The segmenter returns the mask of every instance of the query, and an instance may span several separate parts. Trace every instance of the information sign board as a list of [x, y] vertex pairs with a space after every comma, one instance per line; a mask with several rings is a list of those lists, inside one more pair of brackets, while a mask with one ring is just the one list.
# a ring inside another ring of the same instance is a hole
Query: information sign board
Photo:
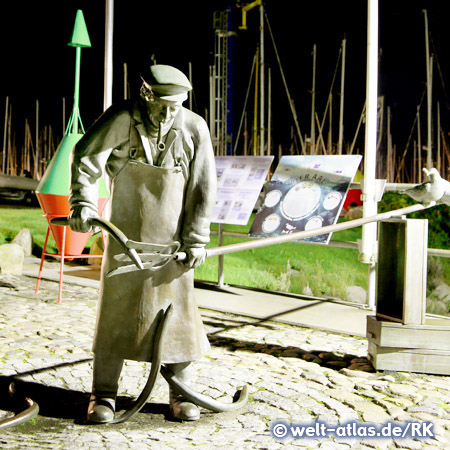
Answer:
[[[276, 236], [306, 230], [315, 229], [336, 223], [345, 199], [346, 194], [359, 166], [362, 156], [358, 155], [306, 155], [304, 156], [283, 156], [267, 188], [265, 197], [252, 225], [250, 235], [254, 237], [263, 237]], [[316, 236], [304, 239], [308, 241], [329, 243], [332, 233]]]
[[211, 222], [220, 223], [242, 225], [246, 225], [252, 213], [267, 176], [269, 170], [274, 157], [272, 156], [217, 156], [215, 159], [216, 165], [218, 190], [217, 191], [216, 202]]

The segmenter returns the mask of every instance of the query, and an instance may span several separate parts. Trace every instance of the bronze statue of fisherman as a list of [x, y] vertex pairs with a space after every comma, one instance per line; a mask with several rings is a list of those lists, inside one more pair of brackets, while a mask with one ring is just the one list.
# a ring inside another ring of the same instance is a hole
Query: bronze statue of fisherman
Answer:
[[[189, 383], [190, 362], [200, 359], [209, 349], [209, 344], [194, 297], [193, 270], [205, 260], [205, 244], [209, 242], [210, 216], [215, 202], [216, 178], [214, 158], [209, 131], [202, 117], [181, 106], [192, 86], [186, 76], [176, 68], [165, 65], [153, 65], [142, 75], [143, 81], [139, 100], [126, 100], [107, 109], [86, 133], [74, 148], [71, 175], [71, 209], [70, 226], [74, 231], [86, 232], [90, 230], [89, 219], [97, 216], [97, 182], [106, 171], [111, 181], [111, 222], [124, 232], [129, 239], [165, 245], [178, 240], [189, 257], [183, 262], [171, 261], [162, 269], [156, 271], [142, 270], [108, 278], [104, 275], [121, 264], [113, 258], [122, 250], [112, 238], [108, 242], [103, 263], [97, 322], [93, 348], [94, 354], [93, 386], [87, 416], [88, 422], [105, 423], [113, 421], [119, 379], [124, 359], [150, 361], [155, 333], [155, 315], [172, 304], [173, 312], [168, 320], [166, 337], [162, 343], [162, 361], [184, 384]], [[171, 415], [180, 420], [197, 420], [200, 414], [198, 407], [170, 388], [169, 397]]]

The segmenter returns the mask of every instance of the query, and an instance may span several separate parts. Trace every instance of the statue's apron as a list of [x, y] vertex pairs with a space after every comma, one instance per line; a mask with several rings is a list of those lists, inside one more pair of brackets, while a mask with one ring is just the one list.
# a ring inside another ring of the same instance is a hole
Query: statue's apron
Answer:
[[[162, 360], [166, 363], [173, 363], [197, 360], [209, 350], [209, 343], [204, 330], [200, 314], [194, 298], [193, 271], [174, 261], [169, 262], [164, 268], [153, 272], [148, 270], [138, 271], [106, 278], [106, 273], [124, 263], [118, 263], [112, 256], [123, 252], [119, 246], [113, 239], [109, 239], [103, 264], [99, 307], [93, 352], [103, 352], [113, 354], [126, 359], [149, 361], [152, 354], [152, 347], [155, 331], [155, 317], [159, 310], [173, 304], [173, 309], [162, 346]], [[185, 189], [187, 183], [186, 176], [179, 166], [168, 168], [130, 160], [115, 178], [112, 189], [111, 222], [120, 228], [129, 239], [160, 244], [168, 244], [174, 241], [180, 241], [183, 218]]]

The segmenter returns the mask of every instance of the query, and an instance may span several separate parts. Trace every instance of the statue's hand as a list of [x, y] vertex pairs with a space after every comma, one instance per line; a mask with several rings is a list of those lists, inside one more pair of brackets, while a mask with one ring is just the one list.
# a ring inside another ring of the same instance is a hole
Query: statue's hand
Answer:
[[187, 247], [182, 249], [187, 255], [186, 259], [179, 262], [184, 265], [190, 269], [194, 269], [201, 265], [205, 261], [206, 255], [206, 251], [204, 247], [197, 248], [191, 247]]
[[97, 218], [98, 214], [90, 208], [85, 206], [75, 206], [72, 210], [69, 219], [69, 225], [73, 231], [78, 232], [85, 233], [91, 231], [92, 227], [89, 225], [88, 220], [92, 218]]

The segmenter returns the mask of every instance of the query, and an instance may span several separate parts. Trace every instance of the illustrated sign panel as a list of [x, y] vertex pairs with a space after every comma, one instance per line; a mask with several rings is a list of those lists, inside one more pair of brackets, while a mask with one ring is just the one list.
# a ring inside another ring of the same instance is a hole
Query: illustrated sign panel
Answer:
[[[320, 228], [337, 222], [348, 190], [359, 166], [362, 155], [307, 155], [305, 156], [283, 156], [267, 188], [265, 197], [252, 225], [250, 235], [254, 237], [267, 237]], [[331, 237], [331, 233], [303, 239], [307, 241], [327, 243]]]
[[215, 157], [217, 176], [217, 182], [218, 186], [215, 207], [213, 213], [212, 222], [219, 223], [242, 225], [246, 225], [252, 213], [264, 183], [274, 157], [272, 156], [219, 156]]

